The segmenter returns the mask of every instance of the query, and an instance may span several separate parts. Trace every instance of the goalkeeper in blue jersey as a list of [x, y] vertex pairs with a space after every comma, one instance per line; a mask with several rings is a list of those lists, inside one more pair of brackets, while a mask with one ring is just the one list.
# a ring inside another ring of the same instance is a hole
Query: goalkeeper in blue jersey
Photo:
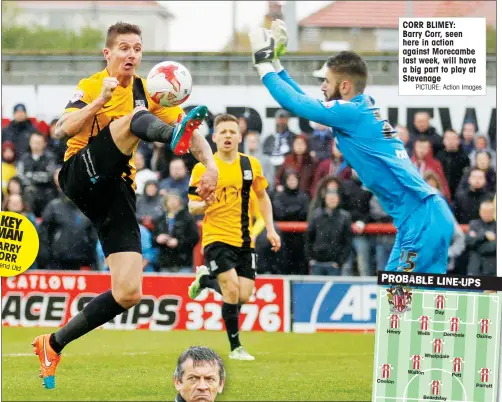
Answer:
[[287, 43], [287, 32], [283, 22], [279, 20], [273, 22], [271, 31], [261, 28], [249, 33], [253, 55], [253, 60], [263, 82], [274, 99], [283, 107], [296, 115], [332, 128], [337, 146], [347, 162], [358, 174], [363, 184], [375, 194], [385, 211], [393, 218], [397, 231], [395, 244], [386, 267], [386, 271], [397, 271], [446, 274], [447, 268], [448, 250], [454, 230], [454, 219], [449, 207], [441, 194], [426, 183], [408, 157], [407, 152], [393, 127], [382, 118], [373, 98], [364, 94], [367, 81], [367, 66], [363, 59], [354, 52], [344, 51], [328, 59], [325, 79], [321, 86], [325, 101], [317, 100], [306, 95], [281, 66], [279, 58], [285, 51]]

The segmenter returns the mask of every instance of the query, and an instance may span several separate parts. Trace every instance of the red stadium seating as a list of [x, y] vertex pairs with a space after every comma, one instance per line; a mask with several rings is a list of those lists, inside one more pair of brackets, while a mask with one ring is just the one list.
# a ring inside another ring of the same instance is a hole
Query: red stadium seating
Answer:
[[[49, 129], [49, 125], [47, 122], [43, 121], [39, 121], [34, 117], [30, 117], [29, 119], [32, 123], [35, 128], [40, 132], [45, 135], [48, 135]], [[6, 118], [2, 118], [2, 128], [4, 128], [10, 124], [11, 120], [11, 119]]]
[[9, 124], [11, 120], [6, 118], [2, 118], [2, 129], [9, 125]]

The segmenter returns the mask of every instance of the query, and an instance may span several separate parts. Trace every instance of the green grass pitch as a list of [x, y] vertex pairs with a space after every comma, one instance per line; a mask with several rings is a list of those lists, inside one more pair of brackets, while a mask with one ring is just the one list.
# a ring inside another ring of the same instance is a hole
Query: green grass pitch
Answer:
[[[401, 315], [398, 328], [390, 330], [390, 311], [385, 290], [381, 289], [379, 295], [379, 307], [378, 320], [380, 329], [376, 336], [378, 346], [375, 356], [375, 378], [378, 378], [374, 389], [376, 402], [417, 401], [441, 400], [453, 402], [475, 402], [480, 401], [495, 402], [498, 379], [498, 362], [500, 338], [499, 320], [500, 314], [500, 296], [468, 292], [447, 292], [413, 289], [413, 299], [411, 303], [411, 310]], [[391, 365], [391, 372], [385, 380], [380, 369], [384, 364]], [[438, 307], [435, 303], [438, 293], [447, 297], [443, 305]], [[484, 334], [481, 330], [480, 319], [487, 319], [490, 323]], [[412, 356], [420, 356], [419, 370], [413, 369]], [[424, 330], [419, 321], [421, 317], [428, 317], [429, 323]], [[484, 382], [480, 374], [481, 369], [490, 371]], [[460, 320], [458, 326], [452, 328], [451, 322], [453, 318]], [[433, 344], [437, 340], [440, 344], [439, 352], [435, 352]], [[454, 367], [452, 359], [462, 359], [460, 365]], [[440, 386], [433, 392], [431, 385], [434, 381]]]
[[354, 333], [327, 333], [305, 334], [268, 333], [241, 333], [241, 340], [250, 353], [258, 359], [253, 362], [229, 361], [228, 356], [228, 344], [225, 332], [189, 331], [158, 332], [145, 330], [131, 331], [95, 331], [77, 340], [65, 348], [56, 378], [56, 390], [45, 390], [38, 375], [38, 358], [34, 355], [30, 344], [36, 335], [51, 332], [51, 329], [3, 327], [2, 332], [2, 400], [124, 400], [174, 400], [175, 392], [172, 379], [177, 357], [190, 345], [206, 345], [218, 351], [224, 359], [228, 375], [227, 382], [223, 394], [218, 397], [217, 401], [299, 401], [303, 400], [320, 401], [367, 401], [371, 400], [374, 334]]

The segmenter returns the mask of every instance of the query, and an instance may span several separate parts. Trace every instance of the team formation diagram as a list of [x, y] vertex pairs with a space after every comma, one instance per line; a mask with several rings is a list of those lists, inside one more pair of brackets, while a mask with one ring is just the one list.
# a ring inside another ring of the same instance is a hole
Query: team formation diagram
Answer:
[[375, 352], [375, 368], [373, 390], [373, 402], [394, 401], [432, 401], [469, 402], [480, 401], [495, 402], [497, 396], [498, 362], [500, 339], [499, 321], [500, 317], [500, 295], [469, 292], [437, 290], [421, 290], [399, 287], [381, 288], [378, 293], [378, 310]]

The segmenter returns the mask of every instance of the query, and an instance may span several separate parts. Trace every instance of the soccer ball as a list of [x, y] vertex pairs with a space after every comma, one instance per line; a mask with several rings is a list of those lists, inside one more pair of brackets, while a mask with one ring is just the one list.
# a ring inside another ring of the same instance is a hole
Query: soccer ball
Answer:
[[192, 89], [192, 78], [190, 72], [186, 67], [179, 63], [171, 61], [165, 61], [154, 66], [148, 75], [146, 81], [147, 89], [153, 101], [163, 106], [170, 107], [179, 105], [185, 102], [190, 96]]

